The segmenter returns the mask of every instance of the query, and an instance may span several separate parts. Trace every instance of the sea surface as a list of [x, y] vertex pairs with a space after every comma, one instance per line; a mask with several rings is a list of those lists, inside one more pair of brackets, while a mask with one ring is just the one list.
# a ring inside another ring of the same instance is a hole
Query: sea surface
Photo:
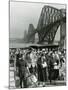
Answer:
[[24, 42], [20, 39], [15, 40], [17, 39], [9, 39], [9, 48], [24, 48], [34, 45], [39, 45], [35, 43], [30, 43], [32, 42], [28, 43], [22, 43]]

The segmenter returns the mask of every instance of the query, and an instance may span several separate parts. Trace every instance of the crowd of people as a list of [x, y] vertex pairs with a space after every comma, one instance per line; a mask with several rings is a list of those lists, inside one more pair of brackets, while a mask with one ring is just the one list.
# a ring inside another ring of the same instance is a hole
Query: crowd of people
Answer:
[[[25, 88], [29, 87], [29, 85], [39, 86], [41, 83], [42, 81], [43, 85], [44, 87], [46, 84], [46, 82], [50, 82], [51, 85], [52, 81], [56, 82], [54, 81], [59, 80], [65, 80], [66, 74], [66, 52], [65, 50], [53, 49], [51, 50], [50, 48], [49, 50], [45, 48], [39, 49], [41, 48], [37, 49], [33, 48], [21, 49], [17, 49], [17, 48], [15, 49], [10, 49], [9, 54], [10, 52], [10, 64], [14, 63], [15, 61], [16, 65], [15, 63], [16, 67], [16, 72], [18, 76], [20, 79], [20, 85], [21, 89], [23, 87]], [[23, 82], [23, 86], [22, 87], [22, 82]]]

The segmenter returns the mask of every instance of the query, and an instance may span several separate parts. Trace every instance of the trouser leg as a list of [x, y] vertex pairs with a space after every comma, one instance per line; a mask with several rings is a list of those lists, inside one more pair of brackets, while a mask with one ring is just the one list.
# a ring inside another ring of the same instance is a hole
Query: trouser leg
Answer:
[[20, 86], [22, 89], [22, 77], [20, 77]]
[[26, 88], [27, 86], [27, 81], [25, 77], [25, 74], [22, 74], [20, 77], [20, 86], [22, 89], [22, 81], [23, 83], [23, 87]]
[[25, 76], [25, 73], [23, 76], [23, 82], [24, 88], [27, 88], [27, 80]]
[[51, 74], [52, 76], [52, 72], [53, 71], [49, 70], [49, 75], [50, 85], [52, 80], [50, 79], [52, 79]]
[[45, 73], [45, 68], [42, 69], [43, 79], [44, 83], [45, 81], [45, 76], [46, 78]]

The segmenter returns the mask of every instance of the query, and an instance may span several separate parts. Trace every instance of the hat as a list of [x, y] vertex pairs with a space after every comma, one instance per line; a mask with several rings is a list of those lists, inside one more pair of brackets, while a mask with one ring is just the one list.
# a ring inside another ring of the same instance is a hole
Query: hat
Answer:
[[57, 65], [56, 61], [54, 64], [55, 65]]
[[42, 49], [42, 51], [45, 51], [45, 49]]
[[31, 52], [32, 51], [27, 51], [28, 52], [25, 54], [30, 54]]
[[50, 55], [52, 54], [52, 51], [51, 51], [47, 54]]

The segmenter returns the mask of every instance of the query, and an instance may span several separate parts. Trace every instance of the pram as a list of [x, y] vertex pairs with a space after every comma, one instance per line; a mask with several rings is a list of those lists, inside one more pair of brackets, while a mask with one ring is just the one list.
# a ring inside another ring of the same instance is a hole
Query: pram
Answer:
[[32, 88], [39, 86], [38, 85], [38, 81], [35, 75], [31, 74], [29, 74], [27, 78], [26, 76], [27, 80], [26, 78], [27, 82], [27, 87]]

